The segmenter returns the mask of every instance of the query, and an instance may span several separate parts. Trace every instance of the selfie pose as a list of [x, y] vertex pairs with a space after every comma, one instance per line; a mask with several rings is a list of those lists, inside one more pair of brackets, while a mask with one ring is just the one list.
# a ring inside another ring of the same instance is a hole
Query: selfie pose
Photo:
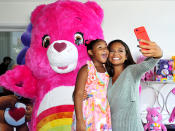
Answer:
[[141, 53], [146, 57], [148, 58], [140, 64], [135, 64], [135, 63], [132, 57], [129, 49], [126, 43], [121, 40], [115, 40], [111, 42], [108, 44], [109, 54], [108, 60], [106, 65], [108, 73], [109, 73], [110, 77], [108, 88], [108, 99], [110, 106], [111, 112], [112, 130], [115, 131], [144, 131], [144, 130], [139, 112], [139, 87], [141, 76], [146, 72], [153, 68], [162, 56], [162, 51], [158, 45], [154, 42], [143, 40], [138, 40], [141, 42], [147, 43], [143, 45], [141, 44], [139, 45]]

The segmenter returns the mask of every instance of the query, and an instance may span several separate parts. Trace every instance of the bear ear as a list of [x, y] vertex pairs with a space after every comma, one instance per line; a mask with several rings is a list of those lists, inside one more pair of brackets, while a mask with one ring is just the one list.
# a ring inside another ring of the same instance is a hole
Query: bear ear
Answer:
[[151, 108], [149, 106], [147, 109], [147, 112], [150, 112], [151, 110]]
[[34, 24], [35, 20], [40, 14], [41, 10], [47, 5], [40, 5], [38, 6], [34, 9], [34, 10], [31, 15], [31, 19], [30, 17], [31, 20], [31, 23]]
[[85, 3], [85, 5], [92, 9], [96, 14], [98, 18], [100, 23], [102, 23], [102, 22], [104, 15], [103, 9], [95, 2], [93, 1], [89, 1]]

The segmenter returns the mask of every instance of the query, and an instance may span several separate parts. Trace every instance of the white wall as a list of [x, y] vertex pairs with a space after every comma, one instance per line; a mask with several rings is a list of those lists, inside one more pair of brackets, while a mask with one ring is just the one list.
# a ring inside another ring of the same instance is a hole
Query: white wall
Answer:
[[[157, 42], [161, 46], [164, 51], [164, 56], [169, 57], [175, 54], [174, 50], [175, 48], [174, 40], [175, 30], [175, 19], [174, 15], [175, 9], [175, 1], [157, 0], [149, 1], [139, 0], [135, 1], [131, 0], [126, 1], [108, 0], [95, 0], [100, 4], [104, 10], [105, 15], [102, 27], [103, 27], [104, 31], [105, 38], [108, 42], [114, 39], [121, 39], [125, 41], [130, 47], [132, 52], [135, 57], [138, 55], [138, 49], [136, 46], [138, 43], [134, 34], [132, 30], [136, 27], [144, 25], [146, 28], [151, 40]], [[9, 26], [13, 31], [15, 27], [24, 30], [24, 28], [29, 22], [30, 15], [32, 10], [38, 5], [42, 3], [50, 3], [56, 0], [45, 0], [41, 2], [31, 1], [21, 1], [15, 2], [14, 1], [0, 2], [0, 30], [6, 30]], [[84, 3], [87, 0], [83, 0]]]
[[133, 29], [136, 27], [144, 25], [145, 26], [149, 36], [151, 40], [156, 42], [161, 46], [165, 53], [164, 52], [165, 57], [175, 55], [175, 46], [174, 42], [175, 28], [175, 19], [174, 15], [175, 9], [175, 2], [171, 1], [126, 1], [122, 2], [120, 1], [116, 2], [114, 1], [112, 2], [106, 2], [104, 6], [104, 10], [105, 16], [103, 27], [106, 40], [110, 40], [118, 38], [123, 40], [130, 45], [131, 49], [133, 53], [139, 50], [135, 47], [138, 43], [134, 34]]
[[[1, 31], [8, 30], [13, 30], [14, 28], [18, 30], [18, 29], [23, 30], [24, 30], [24, 28], [29, 22], [30, 14], [33, 9], [42, 2], [16, 2], [10, 1], [12, 2], [0, 2], [0, 27]], [[9, 28], [11, 29], [8, 29]]]

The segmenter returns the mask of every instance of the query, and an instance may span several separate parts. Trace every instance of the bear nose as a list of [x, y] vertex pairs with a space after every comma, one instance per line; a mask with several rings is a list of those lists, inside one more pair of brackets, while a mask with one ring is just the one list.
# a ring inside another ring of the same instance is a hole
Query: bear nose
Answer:
[[62, 42], [63, 43], [56, 43], [55, 42], [54, 47], [58, 52], [62, 52], [66, 47], [66, 43]]

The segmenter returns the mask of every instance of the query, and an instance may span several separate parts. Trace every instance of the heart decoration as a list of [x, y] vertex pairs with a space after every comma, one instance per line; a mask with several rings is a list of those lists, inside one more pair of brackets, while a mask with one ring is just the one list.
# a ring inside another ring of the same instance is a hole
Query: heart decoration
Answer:
[[19, 126], [25, 123], [25, 117], [26, 105], [22, 103], [16, 102], [18, 103], [16, 103], [14, 108], [6, 108], [5, 110], [4, 117], [6, 122], [10, 125], [15, 126]]
[[10, 116], [15, 120], [17, 121], [21, 119], [25, 114], [25, 109], [23, 107], [19, 108], [18, 108], [14, 107], [16, 108], [11, 108], [9, 111]]

